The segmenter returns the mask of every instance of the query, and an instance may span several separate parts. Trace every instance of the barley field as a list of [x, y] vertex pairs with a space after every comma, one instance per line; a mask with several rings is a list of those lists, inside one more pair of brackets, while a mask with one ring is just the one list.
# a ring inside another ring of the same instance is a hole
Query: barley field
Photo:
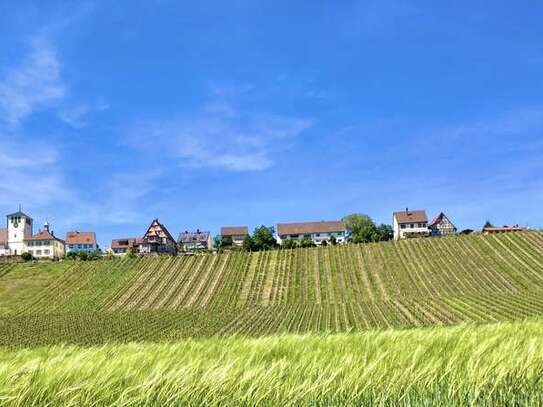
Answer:
[[543, 403], [543, 323], [535, 321], [402, 330], [369, 331], [349, 334], [317, 335], [280, 335], [256, 338], [241, 337], [192, 339], [161, 343], [110, 344], [93, 347], [58, 345], [21, 350], [0, 350], [0, 405], [92, 406], [164, 406], [168, 405], [215, 406], [265, 405], [272, 406], [322, 405], [439, 406], [498, 406], [502, 405], [533, 406]]

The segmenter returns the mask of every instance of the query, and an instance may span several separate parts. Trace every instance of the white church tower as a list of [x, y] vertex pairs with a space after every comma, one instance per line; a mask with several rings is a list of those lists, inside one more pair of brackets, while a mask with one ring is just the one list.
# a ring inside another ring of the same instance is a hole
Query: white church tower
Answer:
[[19, 211], [15, 213], [8, 215], [7, 216], [8, 247], [11, 255], [21, 255], [25, 250], [24, 240], [33, 236], [33, 219], [29, 216], [23, 213], [19, 206]]

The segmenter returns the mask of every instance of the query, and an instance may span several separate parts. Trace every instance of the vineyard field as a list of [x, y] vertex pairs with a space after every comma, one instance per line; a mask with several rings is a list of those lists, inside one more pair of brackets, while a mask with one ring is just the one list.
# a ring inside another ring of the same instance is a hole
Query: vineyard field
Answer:
[[55, 263], [14, 264], [0, 262], [0, 346], [21, 347], [62, 343], [92, 345], [115, 341], [119, 342], [175, 340], [192, 337], [229, 336], [233, 335], [255, 337], [283, 334], [336, 333], [383, 329], [498, 322], [536, 318], [543, 314], [543, 232], [523, 232], [514, 234], [461, 236], [356, 245], [347, 245], [250, 253], [235, 252], [213, 255], [102, 260], [93, 262], [64, 261]]

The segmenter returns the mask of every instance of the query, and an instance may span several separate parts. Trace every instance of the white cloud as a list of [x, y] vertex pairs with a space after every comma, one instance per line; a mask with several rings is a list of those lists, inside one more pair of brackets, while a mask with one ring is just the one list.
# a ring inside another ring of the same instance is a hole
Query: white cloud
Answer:
[[65, 96], [65, 86], [60, 77], [60, 66], [55, 49], [47, 39], [35, 36], [30, 43], [30, 51], [21, 64], [8, 70], [0, 82], [0, 111], [5, 120], [12, 128], [17, 126], [27, 116], [38, 110], [45, 109], [54, 106]]
[[69, 125], [75, 128], [80, 128], [84, 127], [88, 124], [86, 118], [89, 111], [89, 107], [83, 104], [78, 106], [62, 109], [59, 111], [58, 115], [60, 119]]
[[181, 116], [172, 118], [149, 120], [138, 124], [129, 134], [129, 143], [147, 151], [154, 151], [158, 149], [171, 157], [179, 160], [181, 166], [195, 168], [213, 168], [234, 171], [255, 171], [267, 169], [274, 165], [274, 154], [288, 148], [302, 132], [312, 126], [312, 121], [304, 118], [296, 118], [244, 110], [226, 100], [218, 98], [208, 103], [201, 112], [189, 117]]

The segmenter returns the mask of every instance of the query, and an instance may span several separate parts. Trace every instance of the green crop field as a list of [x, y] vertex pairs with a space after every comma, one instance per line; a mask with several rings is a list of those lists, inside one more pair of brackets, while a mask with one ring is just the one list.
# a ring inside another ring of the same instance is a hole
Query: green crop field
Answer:
[[[106, 405], [112, 402], [162, 405], [169, 394], [182, 404], [313, 404], [378, 402], [382, 404], [483, 403], [509, 399], [510, 404], [532, 404], [543, 389], [535, 374], [543, 375], [541, 344], [530, 341], [543, 331], [543, 232], [524, 232], [489, 236], [477, 235], [251, 253], [237, 252], [213, 255], [26, 264], [0, 263], [0, 378], [0, 404]], [[91, 362], [109, 356], [115, 360], [99, 368], [112, 373], [97, 381], [76, 381], [94, 370]], [[257, 372], [268, 366], [271, 372], [252, 382], [250, 373], [243, 377], [244, 366]], [[511, 365], [508, 350], [522, 345], [520, 360]], [[412, 382], [400, 370], [413, 362]], [[388, 358], [401, 360], [396, 371]], [[73, 372], [62, 370], [63, 363], [73, 367]], [[345, 370], [353, 362], [359, 370]], [[476, 366], [476, 355], [486, 362]], [[376, 368], [379, 360], [384, 363], [381, 372]], [[129, 366], [123, 379], [122, 365]], [[168, 364], [171, 356], [179, 365]], [[209, 355], [209, 364], [201, 362]], [[30, 392], [27, 380], [33, 380]]]

